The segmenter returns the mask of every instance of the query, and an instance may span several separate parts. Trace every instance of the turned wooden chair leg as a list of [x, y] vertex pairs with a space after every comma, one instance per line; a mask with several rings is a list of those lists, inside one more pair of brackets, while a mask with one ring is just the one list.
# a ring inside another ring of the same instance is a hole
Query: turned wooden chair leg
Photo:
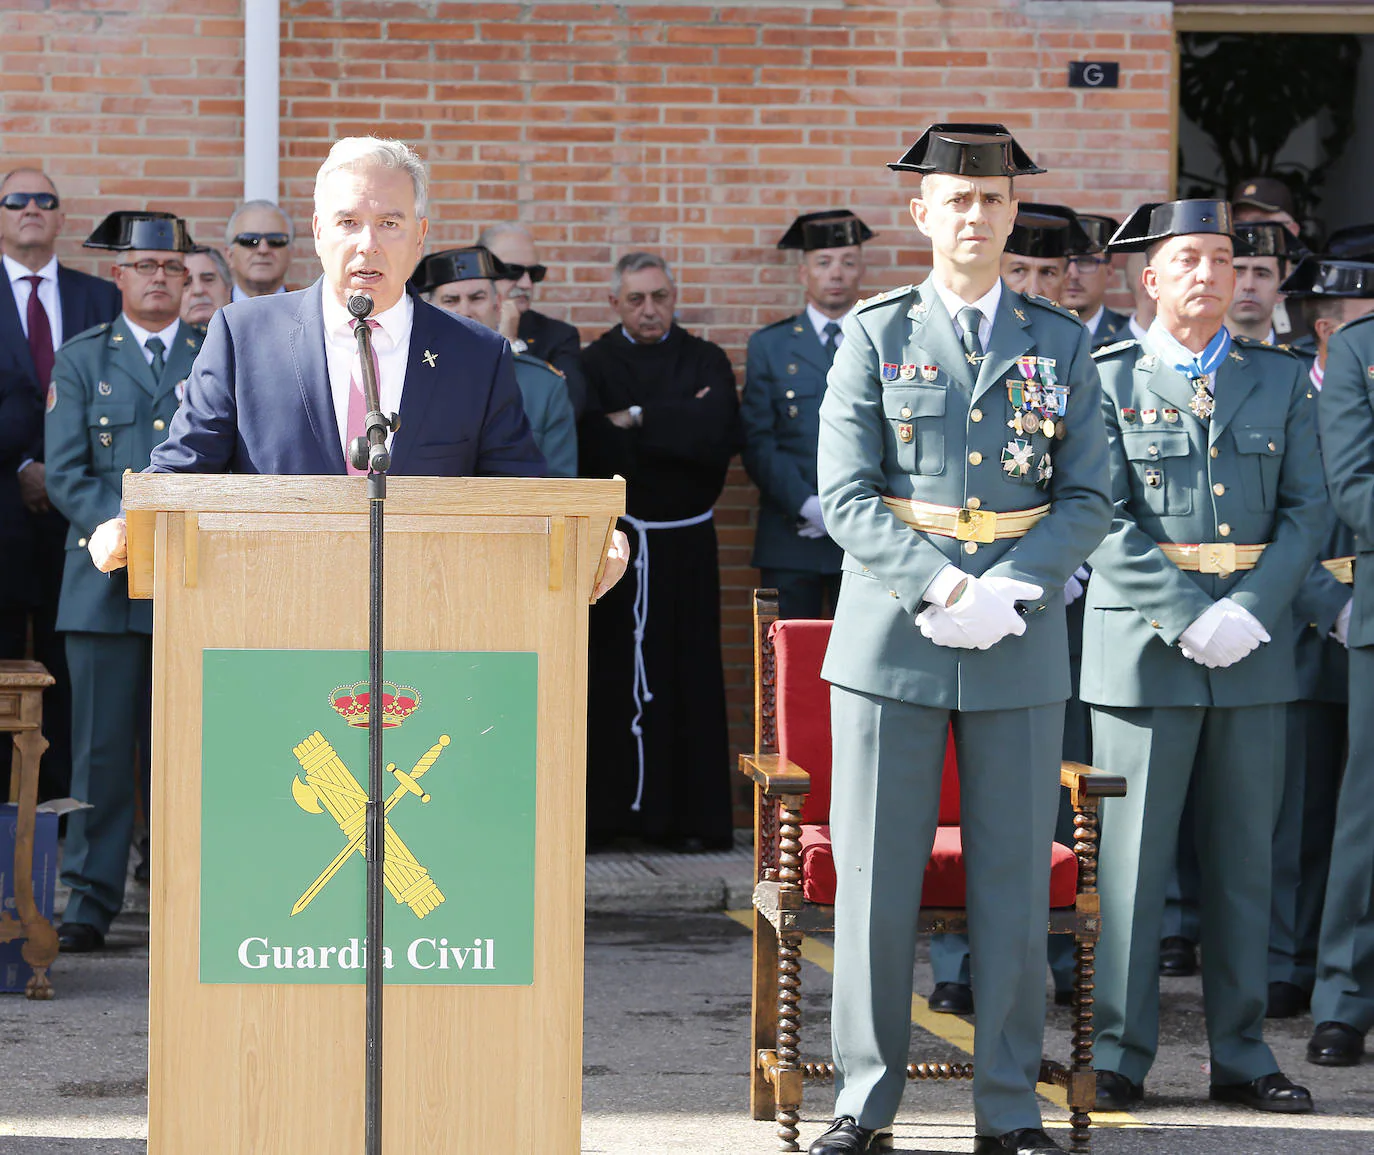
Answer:
[[764, 915], [755, 910], [753, 936], [753, 984], [751, 1006], [751, 1078], [750, 1101], [752, 1118], [759, 1121], [776, 1118], [777, 1099], [773, 1083], [768, 1077], [760, 1058], [762, 1054], [775, 1052], [778, 1035], [779, 954], [777, 935], [772, 925]]
[[1086, 1150], [1090, 1144], [1091, 1111], [1096, 1103], [1096, 1084], [1093, 1062], [1095, 963], [1095, 946], [1100, 927], [1100, 907], [1096, 884], [1098, 841], [1098, 800], [1086, 798], [1082, 808], [1075, 815], [1075, 853], [1079, 862], [1078, 908], [1080, 918], [1088, 917], [1094, 921], [1093, 934], [1078, 937], [1075, 950], [1074, 1018], [1069, 1102], [1071, 1111], [1070, 1124], [1070, 1140], [1075, 1149]]

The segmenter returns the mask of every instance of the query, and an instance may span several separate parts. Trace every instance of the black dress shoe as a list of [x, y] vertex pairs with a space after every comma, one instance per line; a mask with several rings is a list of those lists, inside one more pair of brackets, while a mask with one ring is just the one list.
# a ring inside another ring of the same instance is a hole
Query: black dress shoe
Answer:
[[1211, 1084], [1210, 1099], [1238, 1104], [1262, 1111], [1276, 1113], [1307, 1113], [1313, 1111], [1313, 1101], [1307, 1089], [1295, 1084], [1280, 1072], [1275, 1072], [1245, 1083], [1235, 1084]]
[[1296, 1017], [1308, 1009], [1310, 1002], [1310, 995], [1299, 986], [1285, 981], [1269, 982], [1266, 1017], [1276, 1019]]
[[974, 1007], [973, 993], [970, 985], [954, 982], [942, 982], [937, 984], [928, 999], [928, 1008], [935, 1013], [965, 1015], [973, 1013]]
[[1096, 1109], [1102, 1111], [1124, 1112], [1133, 1104], [1143, 1101], [1143, 1084], [1137, 1084], [1118, 1072], [1107, 1070], [1098, 1070], [1096, 1074]]
[[1027, 1128], [1016, 1130], [996, 1137], [980, 1136], [975, 1137], [974, 1155], [1008, 1155], [1012, 1153], [1019, 1155], [1048, 1155], [1053, 1152], [1060, 1152], [1064, 1150], [1040, 1128]]
[[867, 1129], [859, 1126], [852, 1116], [842, 1116], [835, 1119], [829, 1127], [808, 1148], [809, 1155], [862, 1155], [867, 1152], [879, 1150], [880, 1142], [889, 1136], [890, 1132]]
[[104, 935], [91, 925], [82, 923], [64, 923], [58, 929], [57, 934], [60, 951], [64, 953], [88, 953], [101, 949], [104, 944]]
[[1353, 1027], [1339, 1021], [1327, 1021], [1318, 1025], [1307, 1046], [1306, 1057], [1308, 1062], [1323, 1066], [1354, 1066], [1360, 1063], [1364, 1050], [1364, 1034]]
[[1187, 938], [1172, 936], [1161, 940], [1159, 963], [1159, 974], [1168, 977], [1189, 977], [1198, 973], [1197, 945]]

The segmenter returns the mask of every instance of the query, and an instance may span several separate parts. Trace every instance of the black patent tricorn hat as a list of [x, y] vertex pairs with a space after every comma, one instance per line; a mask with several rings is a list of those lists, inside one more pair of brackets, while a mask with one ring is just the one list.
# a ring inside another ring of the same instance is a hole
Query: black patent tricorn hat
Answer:
[[802, 214], [795, 219], [777, 244], [777, 248], [807, 252], [820, 249], [852, 246], [862, 244], [876, 235], [861, 219], [846, 208]]
[[968, 177], [1013, 177], [1039, 174], [1047, 171], [1036, 165], [1003, 125], [995, 123], [951, 123], [931, 125], [900, 160], [887, 164], [891, 170], [923, 173], [944, 173]]
[[1066, 206], [1028, 202], [1021, 202], [1015, 223], [1004, 250], [1007, 254], [1043, 259], [1057, 259], [1071, 255], [1097, 251], [1075, 212]]
[[1374, 224], [1360, 224], [1333, 231], [1328, 238], [1325, 250], [1327, 256], [1344, 260], [1357, 260], [1374, 259]]
[[1270, 256], [1285, 259], [1295, 259], [1303, 255], [1305, 250], [1282, 223], [1271, 221], [1248, 221], [1234, 224], [1235, 236], [1249, 248], [1248, 255], [1257, 257]]
[[1100, 252], [1105, 250], [1110, 240], [1120, 226], [1120, 222], [1109, 216], [1102, 214], [1090, 214], [1078, 213], [1077, 218], [1079, 224], [1087, 234], [1093, 245], [1089, 252]]
[[173, 213], [148, 211], [141, 212], [120, 210], [109, 214], [96, 228], [83, 244], [87, 248], [121, 251], [144, 250], [153, 251], [188, 252], [194, 245], [184, 222]]
[[1321, 297], [1367, 299], [1374, 298], [1374, 260], [1366, 261], [1347, 260], [1309, 255], [1302, 258], [1292, 272], [1281, 284], [1279, 291], [1292, 298], [1312, 298]]
[[411, 284], [418, 293], [429, 293], [442, 285], [460, 281], [479, 279], [495, 280], [503, 277], [505, 269], [501, 262], [484, 246], [470, 246], [459, 249], [447, 250], [425, 256], [418, 264], [410, 279]]
[[1249, 247], [1237, 238], [1230, 203], [1218, 200], [1192, 199], [1159, 203], [1146, 203], [1137, 208], [1112, 237], [1108, 247], [1110, 252], [1143, 252], [1159, 242], [1177, 236], [1216, 234], [1233, 238], [1235, 255], [1249, 255]]

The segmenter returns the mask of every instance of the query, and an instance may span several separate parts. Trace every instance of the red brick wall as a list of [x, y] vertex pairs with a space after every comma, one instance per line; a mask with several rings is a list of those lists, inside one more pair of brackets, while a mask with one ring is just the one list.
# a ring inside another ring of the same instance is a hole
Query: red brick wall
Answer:
[[[1172, 31], [1167, 13], [1122, 12], [1112, 3], [1041, 7], [1032, 0], [798, 2], [724, 6], [282, 0], [282, 198], [301, 232], [307, 231], [314, 171], [334, 137], [373, 130], [417, 145], [433, 167], [432, 238], [436, 245], [464, 244], [493, 219], [519, 219], [532, 224], [553, 273], [541, 289], [540, 306], [596, 335], [610, 322], [604, 299], [609, 266], [632, 247], [656, 250], [676, 267], [683, 323], [725, 347], [740, 368], [749, 332], [801, 306], [791, 260], [772, 247], [788, 221], [800, 211], [848, 205], [880, 232], [869, 248], [870, 293], [921, 277], [927, 257], [903, 210], [910, 183], [885, 168], [931, 120], [998, 120], [1008, 125], [1050, 174], [1024, 182], [1023, 194], [1121, 216], [1135, 202], [1168, 194]], [[0, 168], [41, 162], [66, 195], [70, 219], [60, 255], [78, 266], [100, 265], [77, 246], [95, 218], [114, 207], [149, 206], [184, 213], [199, 240], [216, 243], [241, 186], [242, 0], [100, 0], [0, 0]], [[738, 467], [717, 511], [722, 544], [726, 660], [734, 740], [748, 743], [751, 675], [746, 605], [756, 575], [748, 566], [756, 494]], [[1121, 63], [1122, 87], [1115, 91], [1069, 91], [1065, 66], [1072, 59], [1113, 59]], [[301, 241], [291, 279], [302, 284], [317, 274], [310, 245]]]

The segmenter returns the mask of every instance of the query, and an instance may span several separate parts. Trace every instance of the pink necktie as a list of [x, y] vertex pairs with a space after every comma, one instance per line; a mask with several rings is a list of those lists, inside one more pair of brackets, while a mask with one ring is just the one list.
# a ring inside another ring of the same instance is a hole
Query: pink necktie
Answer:
[[[348, 411], [347, 416], [347, 448], [345, 452], [345, 461], [347, 473], [351, 475], [365, 475], [368, 470], [355, 468], [351, 459], [351, 448], [355, 439], [366, 435], [366, 418], [367, 410], [364, 391], [360, 375], [361, 365], [360, 357], [355, 356], [356, 369], [351, 373]], [[375, 345], [370, 346], [373, 365], [380, 386], [380, 374]], [[374, 332], [380, 327], [376, 320], [368, 319], [366, 323]], [[355, 318], [351, 323], [355, 328], [358, 322]]]

